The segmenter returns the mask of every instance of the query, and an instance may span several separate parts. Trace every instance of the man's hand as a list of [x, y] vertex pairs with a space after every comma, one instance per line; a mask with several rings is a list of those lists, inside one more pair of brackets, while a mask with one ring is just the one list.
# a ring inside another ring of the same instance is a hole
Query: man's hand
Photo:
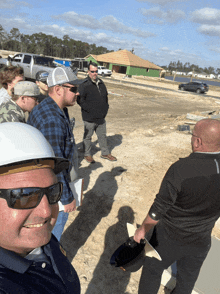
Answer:
[[135, 232], [134, 239], [136, 242], [140, 243], [140, 240], [145, 238], [145, 231], [144, 226], [140, 226]]
[[76, 210], [76, 202], [75, 198], [72, 202], [66, 205], [64, 205], [64, 212], [69, 213]]
[[154, 220], [148, 215], [147, 215], [141, 226], [137, 229], [134, 236], [134, 240], [139, 243], [140, 243], [140, 240], [145, 238], [145, 234], [150, 231], [150, 229], [154, 227], [154, 226], [159, 222]]

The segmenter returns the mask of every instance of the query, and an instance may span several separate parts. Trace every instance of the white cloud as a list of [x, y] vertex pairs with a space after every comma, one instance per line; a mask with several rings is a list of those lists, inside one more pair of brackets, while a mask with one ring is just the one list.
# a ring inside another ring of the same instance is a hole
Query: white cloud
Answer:
[[89, 15], [80, 15], [74, 12], [75, 11], [70, 11], [65, 13], [64, 13], [61, 15], [52, 16], [52, 18], [59, 20], [62, 20], [71, 25], [74, 26], [84, 27], [92, 29], [99, 29], [100, 24], [99, 23], [95, 18]]
[[30, 4], [24, 1], [6, 0], [8, 1], [4, 0], [0, 0], [0, 9], [7, 9], [7, 10], [15, 8], [15, 7], [20, 8], [22, 6], [28, 7], [32, 8], [33, 6]]
[[135, 36], [145, 38], [153, 36], [155, 36], [155, 35], [151, 33], [146, 31], [142, 31], [142, 30], [129, 27], [126, 26], [117, 20], [115, 17], [111, 16], [108, 16], [104, 17], [100, 20], [101, 28], [107, 30], [114, 32], [125, 34], [131, 34]]
[[190, 21], [201, 24], [207, 24], [216, 25], [220, 25], [220, 10], [218, 9], [210, 8], [206, 7], [208, 8], [203, 8], [195, 11], [191, 13]]
[[147, 31], [145, 31], [127, 26], [120, 22], [114, 17], [110, 15], [104, 17], [99, 20], [98, 20], [93, 17], [89, 15], [80, 15], [74, 12], [75, 11], [70, 11], [60, 15], [53, 16], [54, 19], [60, 20], [64, 21], [72, 26], [83, 27], [96, 30], [106, 30], [117, 33], [124, 34], [131, 34], [137, 37], [146, 38], [150, 37], [155, 36], [155, 35]]
[[159, 49], [162, 51], [169, 52], [171, 50], [167, 47], [163, 47]]
[[64, 35], [69, 35], [69, 37], [75, 40], [79, 40], [83, 42], [87, 42], [90, 44], [94, 43], [98, 46], [103, 46], [111, 50], [115, 50], [115, 48], [121, 48], [131, 50], [132, 47], [137, 48], [144, 48], [143, 43], [135, 39], [131, 40], [124, 38], [115, 37], [105, 33], [94, 33], [94, 31], [84, 29], [78, 29], [71, 26], [60, 26], [56, 24], [43, 24], [30, 22], [18, 17], [13, 19], [1, 17], [4, 28], [7, 28], [9, 32], [11, 28], [15, 27], [19, 28], [20, 32], [26, 34], [31, 34], [38, 33], [42, 32], [46, 34], [55, 36], [62, 39]]
[[212, 36], [219, 36], [220, 38], [220, 25], [201, 25], [198, 30], [201, 33], [205, 35]]
[[[210, 50], [219, 54], [220, 54], [220, 48], [219, 47], [215, 48], [217, 47], [211, 47]], [[219, 63], [219, 60], [218, 61]]]
[[143, 16], [146, 17], [146, 21], [149, 23], [153, 22], [153, 23], [157, 22], [159, 24], [164, 24], [165, 22], [172, 23], [176, 23], [179, 21], [180, 21], [185, 18], [185, 13], [181, 10], [170, 10], [164, 11], [159, 7], [156, 7], [148, 9], [142, 8], [140, 11]]
[[174, 2], [185, 2], [190, 0], [135, 0], [138, 2], [147, 2], [149, 3], [161, 5], [161, 6], [165, 5], [169, 4], [168, 5]]

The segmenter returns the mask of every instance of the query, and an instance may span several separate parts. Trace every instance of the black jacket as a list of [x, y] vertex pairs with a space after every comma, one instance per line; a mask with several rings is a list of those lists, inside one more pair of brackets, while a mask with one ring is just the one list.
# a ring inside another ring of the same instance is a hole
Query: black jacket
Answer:
[[80, 285], [77, 273], [60, 249], [60, 245], [56, 238], [52, 235], [51, 241], [46, 245], [42, 247], [43, 250], [47, 257], [51, 261], [50, 265], [43, 262], [37, 262], [30, 260], [24, 258], [11, 251], [4, 249], [0, 247], [0, 293], [9, 294], [80, 294]]
[[108, 93], [106, 87], [104, 83], [101, 79], [98, 79], [98, 83], [93, 82], [90, 77], [87, 77], [84, 82], [80, 85], [79, 90], [80, 96], [78, 96], [77, 102], [81, 107], [83, 121], [93, 122], [99, 124], [103, 124], [108, 111], [109, 106], [108, 103]]

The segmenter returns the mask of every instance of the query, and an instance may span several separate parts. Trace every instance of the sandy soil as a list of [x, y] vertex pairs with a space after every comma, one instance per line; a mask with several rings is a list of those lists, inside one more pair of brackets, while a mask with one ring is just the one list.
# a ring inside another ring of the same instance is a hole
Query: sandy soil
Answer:
[[[145, 83], [156, 88], [133, 86], [129, 84], [124, 85], [121, 77], [118, 82], [113, 82], [111, 78], [104, 79], [108, 89], [110, 109], [106, 119], [108, 142], [112, 154], [118, 158], [118, 162], [110, 162], [100, 158], [100, 151], [96, 135], [93, 138], [93, 156], [97, 163], [89, 164], [83, 159], [82, 147], [83, 127], [79, 105], [69, 108], [70, 116], [77, 118], [74, 133], [79, 153], [79, 176], [85, 178], [83, 205], [75, 212], [70, 214], [61, 242], [67, 252], [68, 257], [76, 269], [80, 278], [82, 289], [82, 294], [136, 294], [141, 271], [131, 274], [112, 267], [109, 263], [110, 258], [115, 249], [127, 239], [126, 222], [140, 224], [146, 215], [159, 188], [162, 179], [168, 167], [180, 157], [186, 156], [191, 152], [190, 145], [190, 134], [178, 131], [178, 126], [188, 122], [192, 128], [195, 121], [186, 119], [186, 114], [191, 113], [208, 117], [208, 112], [214, 111], [218, 115], [220, 108], [219, 92], [210, 90], [209, 95], [198, 95], [177, 91], [177, 84], [170, 82], [165, 82], [158, 79], [143, 79]], [[159, 293], [170, 293], [162, 285]], [[208, 97], [216, 95], [216, 99]], [[164, 86], [164, 90], [157, 88]], [[133, 81], [138, 79], [128, 79]]]

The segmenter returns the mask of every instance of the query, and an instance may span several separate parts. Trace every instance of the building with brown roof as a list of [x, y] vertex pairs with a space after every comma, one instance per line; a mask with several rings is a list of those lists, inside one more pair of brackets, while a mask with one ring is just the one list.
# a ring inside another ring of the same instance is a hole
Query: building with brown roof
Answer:
[[150, 62], [139, 57], [131, 52], [127, 50], [118, 50], [120, 51], [98, 55], [94, 55], [90, 54], [86, 58], [89, 62], [90, 60], [99, 64], [100, 65], [104, 66], [109, 69], [113, 72], [125, 74], [129, 76], [135, 75], [139, 76], [141, 75], [143, 76], [160, 77], [160, 72], [164, 69]]

